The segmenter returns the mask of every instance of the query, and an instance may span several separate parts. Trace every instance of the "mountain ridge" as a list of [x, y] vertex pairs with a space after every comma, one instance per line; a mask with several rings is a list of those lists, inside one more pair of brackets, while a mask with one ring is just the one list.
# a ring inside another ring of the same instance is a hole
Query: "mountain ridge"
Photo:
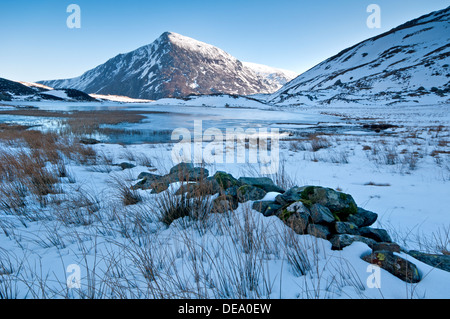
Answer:
[[352, 102], [375, 103], [381, 101], [385, 103], [418, 103], [424, 100], [445, 102], [450, 91], [450, 71], [448, 67], [450, 60], [450, 7], [441, 10], [432, 12], [402, 24], [386, 32], [358, 43], [343, 50], [320, 63], [298, 76], [268, 98], [271, 103], [280, 104], [328, 104], [332, 102]]

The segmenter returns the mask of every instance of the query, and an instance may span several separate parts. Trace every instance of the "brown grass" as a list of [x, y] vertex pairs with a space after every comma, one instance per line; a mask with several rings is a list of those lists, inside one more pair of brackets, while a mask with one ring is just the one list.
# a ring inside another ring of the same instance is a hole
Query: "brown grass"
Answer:
[[[216, 200], [216, 205], [211, 199], [211, 195], [221, 191], [215, 188], [212, 183], [201, 177], [196, 180], [195, 184], [189, 184], [189, 179], [185, 176], [183, 177], [180, 173], [180, 181], [184, 184], [180, 187], [181, 193], [168, 191], [161, 194], [156, 199], [156, 209], [159, 216], [159, 220], [166, 225], [170, 225], [174, 220], [185, 217], [189, 217], [202, 223], [206, 222], [211, 213], [222, 213], [228, 210], [233, 210], [233, 205], [225, 195], [222, 202]], [[187, 185], [193, 185], [192, 189]]]
[[137, 123], [146, 118], [144, 114], [155, 114], [164, 113], [166, 112], [150, 111], [136, 111], [114, 110], [82, 111], [62, 112], [64, 111], [51, 111], [35, 109], [19, 109], [17, 110], [6, 110], [0, 111], [0, 115], [2, 114], [22, 116], [27, 116], [53, 118], [57, 118], [61, 119], [61, 125], [67, 127], [60, 133], [85, 134], [90, 134], [97, 131], [106, 130], [114, 130], [109, 128], [100, 128], [101, 125], [115, 125], [123, 123]]
[[299, 151], [309, 151], [316, 152], [322, 149], [328, 148], [332, 145], [325, 136], [330, 134], [318, 133], [312, 133], [303, 138], [296, 138], [290, 139], [289, 149], [294, 152]]
[[83, 145], [74, 140], [64, 136], [60, 136], [53, 132], [45, 132], [34, 130], [30, 130], [27, 126], [2, 124], [0, 127], [0, 140], [4, 142], [6, 145], [20, 147], [27, 147], [31, 150], [31, 154], [36, 158], [40, 158], [53, 164], [56, 164], [63, 160], [62, 156], [75, 160], [81, 163], [87, 163], [95, 161], [96, 152], [92, 147]]
[[[2, 186], [2, 192], [5, 197], [11, 197], [8, 199], [12, 202], [17, 201], [21, 194], [29, 192], [35, 195], [42, 204], [42, 200], [45, 195], [58, 193], [59, 191], [55, 185], [58, 181], [58, 173], [56, 169], [46, 167], [45, 159], [35, 154], [30, 154], [24, 151], [14, 153], [0, 152], [0, 180], [5, 183]], [[16, 191], [11, 191], [11, 185], [16, 185]]]
[[142, 201], [143, 200], [141, 196], [137, 190], [132, 189], [130, 185], [129, 185], [125, 182], [119, 177], [112, 177], [111, 181], [112, 183], [115, 187], [117, 191], [119, 198], [121, 198], [122, 203], [126, 206], [130, 205], [134, 205]]
[[91, 163], [96, 161], [97, 154], [93, 148], [77, 143], [73, 138], [61, 137], [54, 133], [48, 133], [30, 129], [26, 126], [2, 124], [0, 128], [0, 140], [11, 148], [0, 150], [0, 183], [1, 207], [5, 210], [19, 212], [25, 204], [24, 198], [29, 194], [36, 196], [41, 205], [46, 205], [46, 195], [61, 193], [61, 189], [58, 187], [59, 179], [65, 177], [70, 178], [65, 165], [68, 159], [74, 160], [80, 163]]

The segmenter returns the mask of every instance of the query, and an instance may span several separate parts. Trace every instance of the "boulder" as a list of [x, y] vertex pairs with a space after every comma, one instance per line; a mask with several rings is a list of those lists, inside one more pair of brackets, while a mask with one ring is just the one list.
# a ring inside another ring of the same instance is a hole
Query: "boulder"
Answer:
[[[238, 195], [238, 192], [239, 186], [233, 186], [231, 187], [230, 187], [225, 190], [225, 194], [235, 197], [239, 196]], [[216, 183], [218, 184], [217, 181]]]
[[274, 183], [270, 178], [266, 177], [241, 177], [237, 180], [243, 185], [249, 185], [258, 187], [262, 189], [267, 192], [274, 192], [283, 193], [286, 191], [285, 190], [278, 186], [274, 184]]
[[254, 201], [252, 205], [252, 209], [253, 209], [259, 212], [264, 214], [264, 213], [266, 210], [270, 205], [276, 203], [273, 201]]
[[182, 162], [174, 166], [170, 169], [169, 174], [174, 174], [180, 172], [185, 172], [190, 171], [194, 169], [194, 165], [191, 163]]
[[320, 204], [313, 204], [310, 208], [311, 217], [311, 221], [316, 224], [321, 224], [325, 223], [326, 224], [330, 224], [334, 222], [335, 220], [334, 216], [328, 208]]
[[357, 206], [352, 196], [348, 194], [336, 191], [332, 189], [318, 186], [307, 186], [303, 188], [301, 194], [301, 198], [305, 201], [311, 202], [311, 205], [317, 203], [322, 205], [328, 208], [333, 214], [337, 220], [342, 221], [346, 221], [349, 215], [356, 214], [357, 212]]
[[154, 174], [149, 172], [142, 172], [138, 175], [137, 179], [152, 178], [155, 176], [160, 176], [161, 178], [161, 175]]
[[270, 204], [264, 212], [263, 215], [267, 217], [276, 215], [282, 208], [282, 206], [275, 203], [274, 204]]
[[294, 187], [288, 190], [283, 194], [281, 194], [276, 197], [276, 201], [280, 204], [284, 206], [292, 202], [301, 201], [310, 207], [316, 203], [328, 208], [336, 219], [340, 221], [346, 221], [349, 216], [357, 213], [357, 206], [351, 195], [336, 191], [332, 189], [318, 186], [303, 186], [301, 187]]
[[209, 175], [209, 170], [203, 167], [195, 167], [193, 170], [189, 171], [189, 175], [188, 175], [192, 182], [193, 181], [197, 181], [206, 179]]
[[213, 176], [213, 177], [224, 190], [234, 186], [241, 186], [240, 182], [232, 176], [232, 175], [222, 171], [217, 171]]
[[254, 201], [252, 208], [257, 211], [261, 213], [266, 217], [276, 215], [278, 211], [282, 208], [282, 206], [273, 201]]
[[334, 232], [338, 234], [344, 234], [359, 235], [358, 227], [354, 224], [349, 222], [339, 222], [339, 221], [334, 224]]
[[277, 203], [284, 206], [289, 204], [293, 202], [296, 202], [302, 199], [301, 194], [304, 188], [305, 187], [297, 187], [297, 186], [291, 188], [282, 194], [278, 195], [277, 195], [275, 199]]
[[450, 272], [450, 257], [449, 255], [437, 254], [430, 254], [421, 252], [414, 250], [412, 250], [407, 253], [416, 259], [433, 267], [434, 267]]
[[191, 163], [183, 163], [178, 164], [171, 168], [169, 174], [166, 175], [166, 177], [170, 182], [187, 181], [200, 181], [207, 178], [209, 175], [209, 171], [205, 168], [200, 167], [196, 167]]
[[[181, 163], [171, 168], [170, 173], [163, 176], [146, 172], [141, 172], [138, 177], [143, 179], [131, 187], [134, 189], [152, 189], [152, 193], [158, 193], [164, 190], [166, 190], [171, 183], [180, 182], [178, 181], [186, 182], [190, 181], [194, 182], [198, 182], [203, 181], [209, 175], [208, 170], [203, 168], [195, 167], [189, 163]], [[182, 193], [187, 191], [188, 189], [184, 188], [178, 191]], [[211, 182], [208, 186], [215, 187]], [[218, 193], [218, 188], [216, 186], [215, 191], [216, 189]]]
[[303, 202], [299, 201], [293, 203], [286, 208], [286, 211], [290, 213], [305, 213], [309, 216], [310, 216], [310, 212]]
[[377, 265], [381, 268], [385, 270], [404, 281], [410, 283], [416, 283], [420, 282], [421, 278], [420, 274], [415, 264], [397, 255], [390, 251], [375, 251], [370, 254], [363, 256], [362, 259], [367, 262], [373, 264]]
[[380, 242], [376, 242], [372, 247], [373, 251], [387, 251], [400, 253], [401, 249], [399, 245], [395, 243]]
[[357, 207], [357, 213], [353, 215], [350, 215], [347, 220], [353, 223], [359, 227], [363, 227], [370, 226], [374, 224], [378, 217], [376, 213], [369, 211], [359, 207]]
[[[145, 172], [139, 174], [138, 178], [143, 176], [142, 180], [138, 182], [134, 185], [132, 187], [133, 190], [140, 189], [146, 190], [147, 189], [153, 189], [152, 185], [155, 183], [160, 183], [164, 182], [164, 176], [159, 175]], [[167, 185], [168, 187], [168, 183], [166, 183]]]
[[340, 250], [348, 246], [349, 246], [355, 242], [362, 242], [366, 244], [370, 247], [371, 247], [377, 242], [372, 239], [365, 237], [357, 235], [341, 234], [336, 234], [338, 235], [333, 235], [330, 239], [330, 241], [332, 245], [332, 249], [335, 250]]
[[242, 185], [244, 186], [240, 186], [237, 190], [237, 197], [238, 201], [242, 203], [247, 201], [251, 201], [260, 200], [265, 197], [266, 193], [263, 189], [254, 186], [246, 185]]
[[284, 209], [284, 214], [282, 211], [281, 213], [278, 217], [297, 234], [305, 234], [308, 224], [309, 214], [303, 213], [287, 213]]
[[309, 221], [310, 213], [307, 207], [300, 201], [293, 203], [286, 208], [278, 211], [278, 216], [281, 220], [298, 234], [305, 234]]
[[363, 227], [363, 226], [365, 223], [365, 218], [357, 214], [353, 214], [348, 216], [347, 221], [352, 223], [358, 227]]
[[129, 169], [136, 167], [137, 166], [133, 164], [128, 162], [123, 162], [121, 163], [116, 165], [119, 166], [122, 170]]
[[359, 228], [359, 231], [360, 235], [374, 240], [377, 242], [388, 242], [388, 243], [392, 242], [392, 240], [386, 230], [377, 228], [365, 227], [361, 227], [363, 228]]
[[331, 235], [329, 228], [327, 226], [318, 224], [308, 224], [307, 229], [307, 233], [316, 237], [326, 239]]

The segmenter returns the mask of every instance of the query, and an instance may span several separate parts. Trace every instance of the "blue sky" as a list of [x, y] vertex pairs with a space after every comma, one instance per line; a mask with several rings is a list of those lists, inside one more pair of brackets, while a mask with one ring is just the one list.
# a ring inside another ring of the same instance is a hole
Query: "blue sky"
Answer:
[[[351, 45], [386, 31], [402, 23], [432, 11], [442, 9], [450, 5], [450, 0], [373, 0], [369, 1], [359, 0], [306, 1], [298, 0], [231, 0], [221, 1], [213, 0], [155, 1], [129, 0], [123, 1], [101, 0], [0, 0], [0, 77], [16, 80], [31, 81], [75, 77], [120, 53], [128, 52], [152, 42], [165, 31], [173, 31], [219, 47], [242, 61], [254, 62], [295, 71], [302, 72]], [[381, 7], [381, 29], [369, 29], [366, 25], [366, 20], [369, 15], [366, 11], [367, 6], [373, 3]], [[66, 11], [67, 6], [73, 3], [81, 7], [81, 29], [69, 29], [65, 23], [69, 15]]]

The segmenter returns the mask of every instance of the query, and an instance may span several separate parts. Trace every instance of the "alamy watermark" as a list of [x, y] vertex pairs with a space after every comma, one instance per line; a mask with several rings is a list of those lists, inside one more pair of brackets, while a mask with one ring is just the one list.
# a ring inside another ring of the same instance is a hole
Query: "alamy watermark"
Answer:
[[279, 164], [279, 145], [280, 133], [278, 128], [271, 128], [270, 131], [265, 128], [248, 128], [244, 130], [243, 128], [227, 128], [224, 132], [217, 128], [209, 128], [203, 131], [202, 120], [195, 120], [193, 135], [188, 128], [178, 128], [173, 131], [171, 137], [172, 141], [180, 141], [174, 145], [171, 155], [172, 160], [175, 164], [185, 162], [213, 164], [228, 163], [258, 163], [259, 164], [261, 174], [274, 174], [278, 172]]
[[75, 264], [71, 264], [67, 266], [66, 271], [69, 275], [70, 276], [67, 276], [66, 282], [67, 288], [72, 289], [80, 289], [81, 287], [81, 269], [79, 265]]
[[375, 4], [371, 4], [366, 8], [367, 13], [371, 13], [367, 18], [366, 23], [367, 27], [371, 29], [377, 28], [377, 29], [381, 28], [381, 9], [379, 5]]
[[67, 17], [66, 24], [69, 29], [71, 29], [77, 28], [77, 29], [81, 28], [81, 9], [79, 5], [75, 4], [71, 4], [67, 7], [66, 12], [68, 13], [72, 13]]
[[371, 289], [375, 288], [380, 289], [381, 287], [381, 268], [377, 265], [371, 264], [367, 266], [366, 272], [370, 273], [370, 274], [367, 278], [366, 283], [367, 287]]

